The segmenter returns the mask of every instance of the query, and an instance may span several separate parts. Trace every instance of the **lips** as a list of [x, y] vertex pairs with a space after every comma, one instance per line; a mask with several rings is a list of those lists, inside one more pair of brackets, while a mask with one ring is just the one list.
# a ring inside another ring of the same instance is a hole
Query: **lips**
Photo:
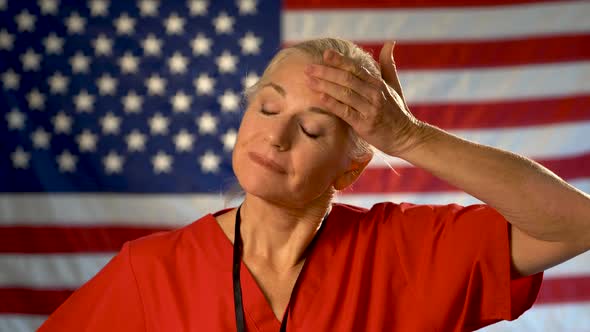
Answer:
[[272, 160], [264, 157], [258, 154], [253, 152], [249, 152], [248, 155], [251, 160], [256, 163], [272, 171], [277, 173], [286, 174], [286, 170], [280, 165]]

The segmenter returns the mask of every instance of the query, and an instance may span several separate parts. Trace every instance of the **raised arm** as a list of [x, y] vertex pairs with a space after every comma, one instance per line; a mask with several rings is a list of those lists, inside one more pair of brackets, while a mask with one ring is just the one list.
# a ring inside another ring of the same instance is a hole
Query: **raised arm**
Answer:
[[357, 133], [378, 149], [392, 156], [399, 157], [429, 172], [492, 206], [512, 224], [511, 249], [513, 268], [522, 275], [530, 275], [554, 266], [590, 249], [590, 196], [576, 189], [542, 166], [527, 158], [505, 151], [467, 141], [418, 120], [410, 112], [405, 102], [393, 59], [394, 44], [386, 42], [380, 54], [381, 78], [371, 76], [366, 69], [356, 67], [344, 57], [334, 52], [325, 52], [324, 59], [328, 66], [312, 65], [308, 70], [310, 87], [323, 94], [324, 106], [351, 125]]

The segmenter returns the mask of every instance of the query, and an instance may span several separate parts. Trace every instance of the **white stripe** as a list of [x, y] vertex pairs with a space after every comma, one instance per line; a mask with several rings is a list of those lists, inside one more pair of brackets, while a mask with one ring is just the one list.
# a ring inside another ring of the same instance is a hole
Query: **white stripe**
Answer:
[[31, 332], [37, 330], [40, 325], [46, 320], [47, 316], [39, 315], [10, 314], [0, 314], [0, 331], [7, 332]]
[[221, 195], [209, 194], [195, 194], [185, 195], [179, 194], [159, 195], [109, 194], [0, 194], [0, 225], [50, 225], [54, 224], [63, 225], [73, 224], [78, 225], [112, 225], [119, 226], [123, 225], [150, 226], [181, 226], [189, 223], [208, 213], [214, 212], [224, 207], [224, 201]]
[[[0, 199], [0, 226], [46, 226], [55, 225], [60, 226], [73, 225], [84, 226], [97, 225], [177, 227], [188, 224], [206, 214], [218, 211], [226, 205], [220, 195], [172, 195], [84, 194], [77, 195], [59, 194], [25, 194], [13, 195], [1, 194]], [[446, 204], [453, 203], [467, 205], [481, 202], [467, 194], [458, 191], [456, 192], [405, 193], [361, 194], [349, 194], [336, 197], [338, 201], [360, 206], [369, 207], [378, 202], [388, 201], [399, 202], [411, 202], [417, 204]], [[590, 179], [583, 178], [570, 181], [572, 185], [583, 191], [590, 193]], [[238, 200], [229, 202], [227, 206], [237, 206]]]
[[403, 70], [403, 64], [399, 64], [400, 70], [399, 74], [405, 97], [409, 104], [438, 103], [452, 103], [486, 101], [503, 100], [514, 100], [528, 98], [543, 98], [590, 93], [590, 61], [575, 61], [550, 64], [511, 66], [490, 68], [440, 70]]
[[[590, 120], [577, 122], [523, 127], [473, 129], [467, 130], [448, 130], [453, 134], [470, 141], [506, 150], [538, 160], [549, 159], [556, 159], [578, 155], [590, 152], [590, 139], [584, 139], [590, 134]], [[394, 167], [409, 166], [409, 163], [397, 158], [391, 157], [380, 153], [370, 162], [369, 167], [386, 167], [390, 165]]]
[[393, 39], [401, 41], [470, 40], [513, 38], [534, 35], [583, 33], [590, 29], [590, 21], [588, 17], [590, 6], [588, 1], [562, 1], [553, 3], [539, 3], [528, 5], [516, 5], [492, 7], [470, 7], [441, 9], [427, 9], [331, 10], [320, 11], [304, 10], [287, 11], [282, 20], [283, 40], [290, 42], [319, 37], [334, 36], [356, 41], [371, 42], [380, 42]]
[[505, 321], [496, 324], [479, 330], [481, 332], [522, 332], [526, 331], [545, 332], [583, 332], [588, 331], [590, 324], [590, 303], [544, 305], [536, 305], [516, 320], [511, 322]]
[[[89, 280], [113, 257], [114, 253], [106, 253], [102, 254], [0, 254], [0, 287], [17, 287], [37, 289], [76, 289]], [[546, 278], [570, 276], [590, 275], [590, 252], [586, 252], [565, 263], [546, 271]]]
[[46, 288], [55, 289], [76, 289], [91, 278], [112, 258], [113, 254], [0, 254], [0, 287]]
[[[481, 201], [465, 193], [458, 191], [450, 192], [429, 192], [425, 193], [411, 192], [396, 193], [362, 194], [350, 194], [337, 196], [336, 201], [344, 203], [368, 208], [378, 202], [385, 202], [387, 201], [400, 203], [401, 202], [410, 202], [414, 204], [448, 204], [455, 203], [464, 206], [474, 204], [481, 204]], [[582, 178], [568, 182], [573, 186], [586, 193], [590, 193], [590, 178]]]

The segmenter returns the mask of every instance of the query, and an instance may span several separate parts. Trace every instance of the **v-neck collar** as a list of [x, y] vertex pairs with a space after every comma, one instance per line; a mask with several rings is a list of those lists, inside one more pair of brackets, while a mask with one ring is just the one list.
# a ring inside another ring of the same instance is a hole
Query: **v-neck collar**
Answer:
[[[335, 251], [335, 243], [326, 240], [332, 237], [328, 233], [332, 233], [334, 229], [332, 220], [336, 219], [339, 212], [338, 205], [333, 203], [331, 212], [322, 225], [321, 231], [317, 234], [313, 242], [313, 247], [309, 252], [294, 288], [291, 294], [288, 317], [288, 327], [299, 329], [304, 324], [312, 304], [318, 296], [316, 296], [319, 290], [329, 262]], [[242, 260], [240, 271], [245, 315], [255, 326], [259, 332], [275, 332], [279, 330], [281, 322], [276, 317], [262, 290], [247, 267]], [[215, 217], [230, 211], [232, 209], [225, 209], [213, 214], [207, 215], [209, 221], [214, 224], [214, 231], [216, 255], [218, 255], [224, 271], [231, 274], [232, 264], [233, 244], [218, 223]], [[305, 303], [299, 305], [299, 299], [303, 299]]]

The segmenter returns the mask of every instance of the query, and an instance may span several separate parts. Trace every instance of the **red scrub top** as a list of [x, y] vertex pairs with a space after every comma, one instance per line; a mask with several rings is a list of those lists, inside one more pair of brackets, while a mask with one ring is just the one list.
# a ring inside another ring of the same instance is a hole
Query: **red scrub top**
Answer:
[[[465, 207], [455, 205], [439, 206], [381, 203], [368, 210], [341, 204], [335, 204], [307, 258], [291, 300], [287, 331], [471, 331], [500, 320], [517, 318], [533, 304], [541, 284], [543, 274], [511, 280], [509, 245], [509, 225], [499, 213], [484, 204]], [[119, 254], [54, 312], [41, 328], [40, 332], [55, 331], [236, 331], [232, 279], [232, 244], [211, 214], [181, 229], [152, 235], [126, 243]], [[246, 326], [248, 331], [279, 332], [280, 324], [259, 287], [243, 263], [241, 275]]]

